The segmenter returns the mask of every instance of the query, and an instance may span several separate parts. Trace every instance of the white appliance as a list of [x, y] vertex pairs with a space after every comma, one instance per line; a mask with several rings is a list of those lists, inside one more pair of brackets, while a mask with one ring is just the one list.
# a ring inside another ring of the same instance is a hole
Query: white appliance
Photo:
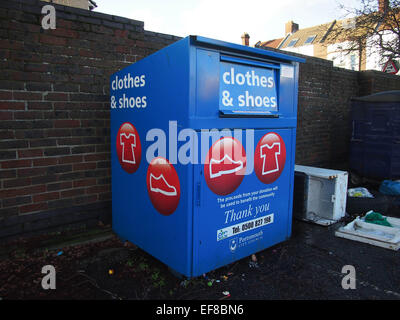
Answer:
[[296, 218], [326, 226], [335, 223], [345, 216], [346, 210], [347, 189], [348, 181], [348, 173], [345, 171], [334, 170], [309, 166], [295, 165], [294, 205], [293, 213]]

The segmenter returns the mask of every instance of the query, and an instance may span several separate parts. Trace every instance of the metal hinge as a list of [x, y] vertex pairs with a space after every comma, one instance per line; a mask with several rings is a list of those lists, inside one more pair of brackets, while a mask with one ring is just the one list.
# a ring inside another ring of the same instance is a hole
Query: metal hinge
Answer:
[[199, 181], [196, 185], [196, 206], [200, 207], [198, 206], [200, 206], [200, 200], [201, 188], [201, 184]]

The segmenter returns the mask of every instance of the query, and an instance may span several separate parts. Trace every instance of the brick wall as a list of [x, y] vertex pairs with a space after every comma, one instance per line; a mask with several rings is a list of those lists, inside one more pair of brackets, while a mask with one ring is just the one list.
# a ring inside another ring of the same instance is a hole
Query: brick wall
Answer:
[[296, 154], [296, 163], [305, 165], [320, 166], [347, 170], [350, 143], [351, 129], [350, 109], [352, 98], [390, 90], [400, 90], [400, 77], [377, 71], [363, 71], [359, 72], [333, 67], [332, 61], [303, 56], [307, 62], [300, 65], [298, 112], [298, 124]]
[[143, 22], [84, 10], [55, 5], [56, 11], [56, 30], [45, 30], [41, 28], [41, 8], [47, 3], [34, 0], [0, 1], [0, 112], [0, 238], [22, 233], [29, 234], [39, 230], [61, 226], [67, 223], [78, 226], [96, 223], [99, 219], [110, 220], [110, 198], [109, 89], [109, 76], [116, 71], [177, 40], [177, 37], [145, 31]]
[[383, 91], [396, 90], [400, 90], [399, 76], [394, 75], [372, 70], [364, 71], [358, 73], [359, 84], [360, 88], [360, 96], [366, 95]]
[[306, 63], [300, 65], [298, 112], [298, 123], [296, 155], [296, 163], [305, 165], [322, 166], [330, 168], [342, 166], [347, 160], [350, 137], [350, 124], [349, 113], [350, 99], [358, 95], [358, 87], [357, 72], [333, 67], [332, 62], [316, 58], [307, 57]]
[[[101, 220], [108, 222], [111, 216], [109, 118], [109, 76], [114, 72], [180, 39], [174, 36], [146, 31], [143, 22], [89, 11], [55, 5], [57, 14], [57, 30], [45, 30], [41, 28], [41, 7], [47, 3], [34, 0], [15, 0], [11, 1], [0, 1], [0, 141], [0, 238], [62, 228], [66, 225], [78, 227], [94, 224]], [[298, 127], [296, 163], [332, 167], [347, 160], [350, 131], [349, 104], [351, 97], [399, 87], [399, 78], [374, 72], [356, 72], [333, 68], [331, 62], [319, 59], [306, 57], [308, 61], [300, 67]]]

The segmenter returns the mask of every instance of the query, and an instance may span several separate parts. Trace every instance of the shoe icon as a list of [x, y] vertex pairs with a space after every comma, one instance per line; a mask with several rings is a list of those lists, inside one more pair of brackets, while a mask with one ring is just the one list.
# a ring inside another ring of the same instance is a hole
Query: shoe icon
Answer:
[[157, 177], [152, 174], [150, 174], [150, 190], [153, 192], [160, 193], [167, 196], [175, 196], [177, 195], [177, 191], [175, 187], [168, 184], [168, 183], [164, 177], [162, 173], [161, 175]]
[[219, 177], [223, 175], [230, 174], [239, 171], [243, 168], [243, 162], [239, 160], [240, 161], [235, 161], [228, 156], [230, 155], [225, 154], [223, 158], [220, 160], [218, 160], [211, 158], [209, 166], [210, 174], [210, 178], [214, 178]]

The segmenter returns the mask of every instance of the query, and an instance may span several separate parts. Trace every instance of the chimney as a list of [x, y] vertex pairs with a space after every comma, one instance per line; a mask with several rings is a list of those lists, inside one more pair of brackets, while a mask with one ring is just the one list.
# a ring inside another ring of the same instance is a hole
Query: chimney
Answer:
[[379, 12], [382, 13], [388, 12], [387, 11], [389, 7], [389, 0], [378, 0], [378, 4]]
[[248, 33], [245, 33], [241, 36], [242, 40], [242, 45], [249, 46], [249, 41], [250, 37]]
[[292, 34], [298, 31], [299, 29], [299, 25], [293, 22], [294, 21], [290, 21], [285, 24], [285, 36], [289, 34]]

